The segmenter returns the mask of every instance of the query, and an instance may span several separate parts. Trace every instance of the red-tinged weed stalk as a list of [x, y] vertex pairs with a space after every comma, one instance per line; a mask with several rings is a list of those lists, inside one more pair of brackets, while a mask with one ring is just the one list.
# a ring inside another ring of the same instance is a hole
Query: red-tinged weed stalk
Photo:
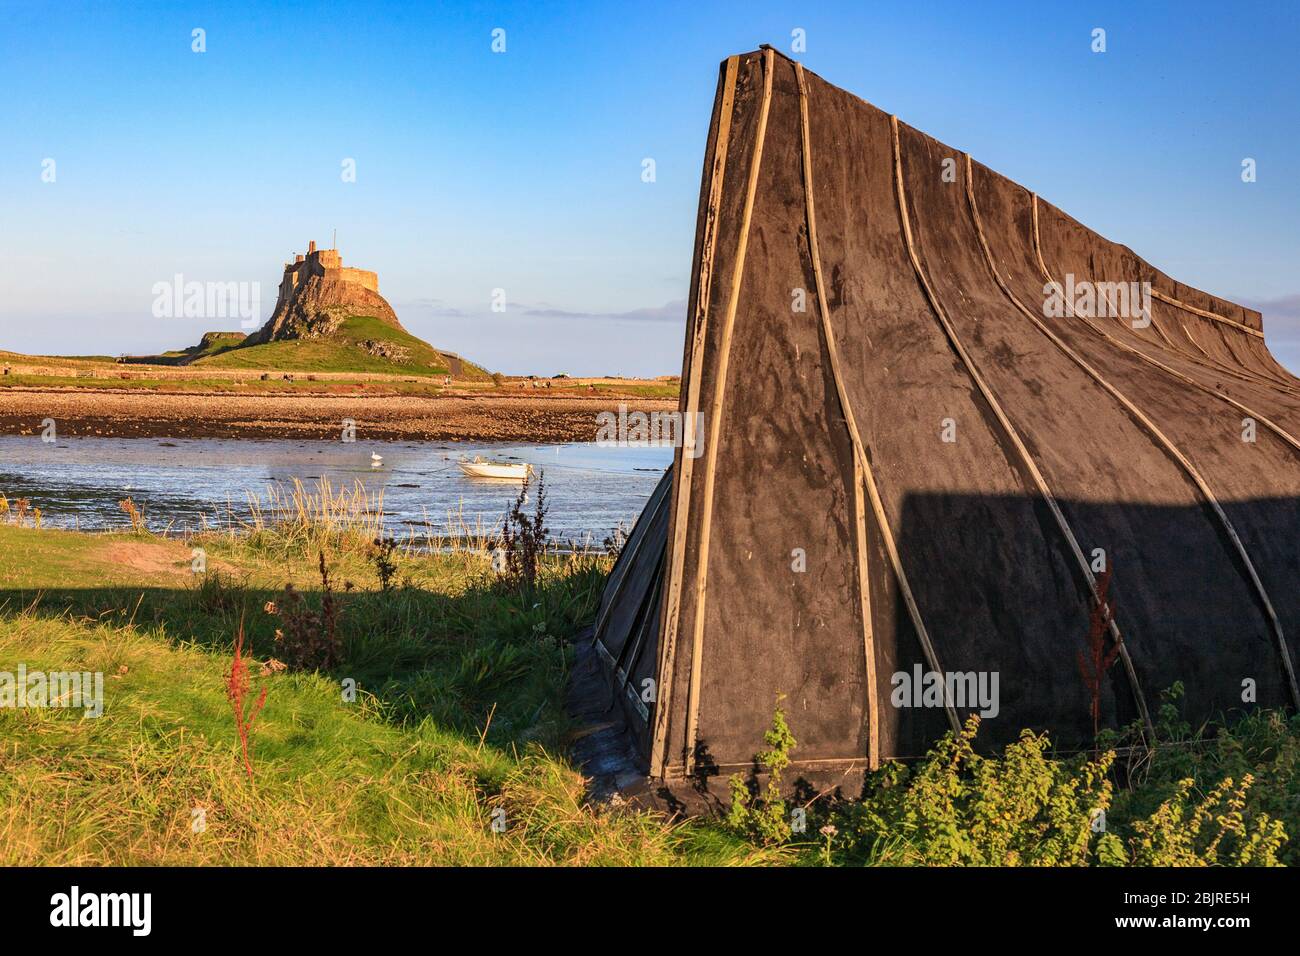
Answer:
[[1105, 674], [1114, 663], [1119, 653], [1120, 645], [1116, 642], [1108, 649], [1106, 645], [1106, 632], [1115, 614], [1115, 607], [1108, 597], [1112, 571], [1108, 567], [1099, 576], [1094, 587], [1094, 602], [1090, 617], [1090, 624], [1087, 640], [1086, 652], [1079, 652], [1078, 659], [1080, 673], [1090, 697], [1090, 712], [1093, 722], [1095, 739], [1100, 729], [1101, 689]]
[[268, 688], [263, 687], [256, 701], [252, 704], [251, 709], [247, 708], [245, 702], [251, 687], [251, 680], [247, 661], [242, 654], [245, 636], [243, 622], [241, 618], [234, 650], [234, 659], [227, 677], [227, 695], [232, 704], [245, 768], [251, 781], [254, 776], [250, 755], [250, 736], [253, 725], [265, 704]]

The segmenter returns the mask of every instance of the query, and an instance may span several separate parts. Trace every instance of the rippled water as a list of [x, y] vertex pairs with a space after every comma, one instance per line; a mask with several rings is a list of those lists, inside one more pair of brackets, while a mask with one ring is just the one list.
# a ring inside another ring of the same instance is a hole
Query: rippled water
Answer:
[[[423, 525], [427, 518], [441, 532], [449, 512], [457, 512], [468, 525], [498, 526], [518, 491], [518, 484], [467, 478], [455, 463], [462, 456], [529, 462], [545, 476], [550, 508], [548, 523], [555, 539], [600, 543], [613, 529], [633, 523], [673, 455], [670, 448], [603, 448], [584, 443], [557, 445], [477, 445], [466, 443], [359, 442], [272, 440], [67, 438], [51, 444], [34, 437], [0, 436], [0, 492], [11, 498], [25, 497], [42, 512], [44, 525], [98, 530], [125, 527], [128, 521], [117, 503], [128, 496], [144, 509], [150, 528], [177, 532], [200, 528], [201, 516], [224, 525], [228, 509], [244, 514], [249, 491], [265, 498], [268, 487], [299, 479], [312, 488], [322, 477], [338, 488], [361, 482], [368, 494], [381, 493], [391, 532], [401, 532], [403, 522]], [[371, 468], [371, 453], [383, 456], [382, 468]]]

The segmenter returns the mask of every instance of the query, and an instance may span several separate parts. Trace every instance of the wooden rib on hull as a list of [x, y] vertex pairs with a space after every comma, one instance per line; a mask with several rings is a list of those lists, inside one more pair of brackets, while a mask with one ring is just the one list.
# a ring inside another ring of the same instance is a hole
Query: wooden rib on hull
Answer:
[[[1078, 671], [1103, 567], [1111, 572], [1109, 637], [1120, 655], [1099, 690], [1103, 726], [1147, 726], [1159, 692], [1179, 680], [1191, 716], [1297, 704], [1300, 535], [1300, 385], [1267, 354], [1259, 314], [1181, 284], [1013, 183], [766, 48], [722, 64], [702, 179], [680, 411], [702, 418], [701, 446], [679, 451], [632, 553], [619, 563], [602, 604], [599, 643], [651, 777], [708, 779], [750, 769], [779, 701], [797, 741], [795, 771], [833, 780], [890, 759], [915, 757], [973, 713], [982, 712], [981, 745], [1013, 741], [1024, 727], [1048, 730], [1065, 750], [1092, 744], [1091, 694]], [[1150, 321], [1046, 309], [1047, 285], [1066, 277], [1095, 284], [1150, 283]], [[928, 701], [899, 692], [909, 679], [930, 672], [997, 680], [996, 702], [945, 692]], [[1259, 424], [1255, 440], [1242, 440], [1245, 419]]]

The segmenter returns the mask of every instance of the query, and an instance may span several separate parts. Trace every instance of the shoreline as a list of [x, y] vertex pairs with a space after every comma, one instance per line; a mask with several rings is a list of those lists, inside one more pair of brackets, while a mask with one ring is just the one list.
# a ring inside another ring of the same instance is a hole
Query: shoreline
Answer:
[[17, 388], [0, 390], [0, 434], [40, 436], [46, 419], [53, 419], [58, 437], [301, 439], [337, 440], [347, 419], [355, 422], [356, 437], [361, 440], [492, 441], [554, 443], [596, 440], [598, 413], [618, 410], [619, 403], [643, 412], [676, 410], [677, 400], [610, 396], [558, 397], [491, 395], [412, 396], [408, 395], [231, 395], [227, 393], [83, 391], [64, 389]]

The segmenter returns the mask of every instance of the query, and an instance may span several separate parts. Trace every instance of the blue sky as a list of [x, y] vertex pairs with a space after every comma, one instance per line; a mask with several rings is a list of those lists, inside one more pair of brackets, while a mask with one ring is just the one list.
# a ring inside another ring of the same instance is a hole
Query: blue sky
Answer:
[[[0, 348], [43, 353], [143, 352], [190, 344], [209, 327], [238, 323], [153, 317], [153, 285], [180, 273], [188, 280], [261, 282], [263, 321], [271, 311], [282, 263], [311, 239], [327, 246], [334, 228], [346, 263], [378, 271], [382, 290], [414, 333], [505, 372], [665, 374], [679, 371], [702, 155], [719, 60], [767, 42], [788, 51], [796, 27], [807, 33], [807, 67], [1015, 179], [1185, 282], [1263, 308], [1268, 339], [1279, 358], [1300, 369], [1300, 103], [1295, 60], [1300, 24], [1297, 4], [874, 3], [430, 4], [17, 3], [0, 4]], [[1107, 52], [1089, 50], [1094, 27], [1107, 30]], [[1257, 160], [1258, 181], [1240, 181], [1245, 156]], [[193, 28], [206, 30], [206, 53], [191, 52]], [[495, 288], [506, 290], [506, 313], [489, 310]], [[656, 182], [641, 182], [645, 157], [656, 160]], [[506, 53], [490, 49], [495, 28], [506, 30]], [[356, 162], [356, 182], [342, 181], [341, 163]], [[42, 182], [43, 160], [53, 158], [56, 180]]]

